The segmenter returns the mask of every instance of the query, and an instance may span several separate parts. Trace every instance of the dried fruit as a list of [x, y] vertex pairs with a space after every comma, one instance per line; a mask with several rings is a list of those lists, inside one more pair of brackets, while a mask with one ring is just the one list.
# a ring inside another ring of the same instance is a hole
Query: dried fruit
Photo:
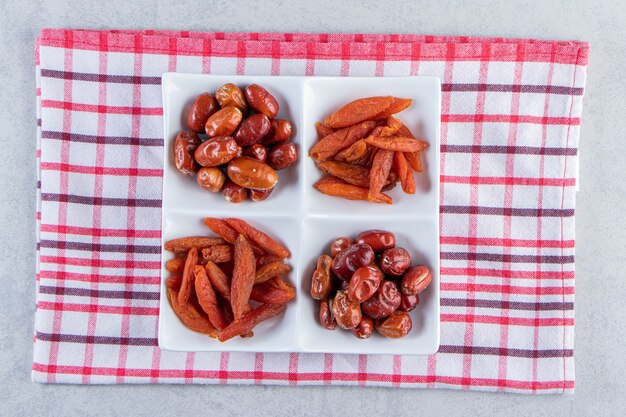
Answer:
[[252, 201], [257, 202], [263, 201], [267, 199], [271, 194], [273, 192], [274, 188], [269, 188], [271, 189], [261, 190], [251, 189], [249, 190], [250, 198]]
[[396, 311], [400, 305], [401, 301], [401, 296], [394, 282], [388, 280], [384, 280], [375, 294], [361, 305], [363, 312], [373, 319], [381, 318], [389, 315]]
[[178, 302], [180, 305], [184, 305], [188, 302], [192, 292], [193, 288], [193, 282], [194, 276], [193, 272], [198, 260], [198, 253], [196, 248], [194, 246], [189, 250], [183, 271], [180, 289], [178, 295]]
[[405, 312], [398, 311], [389, 316], [376, 321], [375, 326], [377, 331], [382, 335], [389, 338], [399, 338], [408, 334], [412, 327], [412, 321], [409, 315]]
[[254, 284], [250, 297], [251, 300], [262, 303], [281, 303], [289, 301], [295, 297], [296, 293], [295, 287], [289, 284], [277, 277], [273, 278], [260, 284]]
[[185, 262], [185, 258], [173, 258], [175, 259], [168, 260], [166, 263], [166, 269], [170, 272], [181, 273], [183, 270]]
[[[204, 219], [204, 224], [212, 231], [219, 236], [223, 238], [223, 240], [229, 243], [234, 245], [240, 232], [231, 227], [227, 222], [222, 219], [212, 217], [208, 217]], [[249, 242], [253, 250], [256, 255], [263, 255], [264, 251], [254, 242]], [[237, 186], [238, 188], [242, 189], [241, 187]], [[242, 190], [247, 191], [246, 188]]]
[[169, 277], [168, 277], [165, 282], [166, 287], [169, 288], [173, 289], [177, 291], [179, 290], [182, 282], [182, 276], [180, 275], [174, 275]]
[[368, 188], [369, 186], [369, 169], [361, 166], [348, 164], [346, 163], [330, 161], [326, 161], [318, 164], [318, 167], [325, 173], [339, 178], [348, 183], [359, 187]]
[[316, 122], [315, 126], [316, 130], [317, 136], [318, 141], [335, 131], [336, 130], [327, 126], [326, 126], [320, 122]]
[[234, 266], [230, 294], [231, 304], [235, 319], [240, 318], [244, 313], [244, 306], [248, 303], [254, 282], [256, 270], [256, 263], [253, 251], [245, 237], [241, 234], [235, 242], [234, 255]]
[[362, 267], [371, 265], [375, 260], [375, 255], [371, 247], [365, 244], [353, 244], [346, 248], [335, 257], [332, 262], [332, 272], [340, 279], [349, 281], [356, 270]]
[[338, 130], [328, 135], [314, 145], [309, 151], [309, 155], [317, 162], [329, 160], [342, 150], [350, 146], [357, 141], [368, 136], [370, 132], [374, 129], [376, 123], [372, 121], [366, 121], [353, 126]]
[[416, 308], [419, 303], [419, 295], [415, 294], [416, 295], [411, 295], [401, 294], [401, 302], [399, 307], [398, 310], [406, 312], [409, 312]]
[[223, 297], [230, 300], [230, 280], [227, 275], [223, 272], [221, 268], [212, 261], [208, 261], [205, 267], [209, 280], [216, 291]]
[[197, 134], [191, 131], [183, 131], [178, 134], [174, 142], [174, 157], [176, 168], [185, 175], [192, 176], [199, 168], [199, 167], [194, 158], [194, 152], [201, 143]]
[[257, 284], [264, 282], [274, 277], [285, 275], [291, 271], [291, 267], [281, 261], [274, 262], [264, 265], [257, 269], [255, 277], [254, 283]]
[[210, 217], [206, 217], [203, 222], [211, 231], [221, 237], [225, 241], [233, 245], [237, 239], [239, 233], [225, 222], [224, 220], [218, 218]]
[[351, 185], [340, 179], [332, 176], [324, 177], [314, 184], [314, 188], [324, 194], [344, 198], [350, 200], [357, 200], [370, 201], [378, 203], [392, 204], [393, 201], [391, 197], [383, 193], [379, 193], [379, 195], [370, 197], [368, 189]]
[[391, 136], [393, 137], [373, 136], [369, 136], [366, 140], [367, 143], [378, 148], [391, 151], [410, 152], [418, 152], [427, 148], [428, 143], [413, 138], [407, 137]]
[[199, 249], [225, 243], [223, 239], [219, 238], [212, 237], [198, 236], [191, 236], [182, 238], [170, 240], [164, 244], [164, 249], [178, 254], [183, 254], [193, 247]]
[[352, 329], [358, 326], [362, 318], [361, 308], [359, 303], [350, 300], [345, 291], [338, 291], [332, 301], [331, 308], [332, 314], [339, 326], [344, 329]]
[[225, 199], [230, 202], [235, 203], [239, 203], [247, 199], [248, 193], [248, 189], [244, 188], [230, 180], [227, 180], [222, 188], [222, 194]]
[[231, 83], [227, 83], [218, 88], [215, 93], [215, 97], [220, 106], [220, 107], [224, 108], [230, 106], [238, 108], [242, 113], [246, 113], [248, 109], [247, 103], [244, 98], [243, 92], [235, 85]]
[[329, 330], [335, 330], [337, 326], [336, 321], [332, 315], [328, 299], [320, 300], [319, 309], [319, 319], [322, 326]]
[[206, 334], [212, 337], [216, 337], [216, 333], [214, 328], [206, 317], [202, 316], [191, 303], [180, 304], [178, 301], [178, 294], [173, 288], [167, 288], [167, 297], [172, 309], [186, 327], [194, 331]]
[[206, 132], [209, 137], [220, 137], [229, 136], [234, 133], [241, 122], [243, 117], [241, 110], [237, 107], [229, 106], [223, 108], [210, 116], [205, 125]]
[[212, 325], [219, 330], [222, 330], [228, 324], [224, 318], [216, 295], [212, 287], [204, 268], [200, 266], [196, 266], [194, 271], [195, 279], [195, 288], [198, 301], [203, 310], [207, 314]]
[[231, 161], [228, 166], [228, 175], [231, 180], [242, 187], [254, 189], [269, 189], [274, 187], [278, 180], [278, 174], [268, 165], [256, 159], [242, 156]]
[[356, 270], [350, 279], [348, 290], [348, 297], [353, 301], [361, 303], [371, 298], [378, 289], [382, 280], [382, 273], [378, 269], [371, 266], [364, 266]]
[[227, 137], [217, 137], [203, 142], [196, 150], [194, 154], [196, 160], [201, 166], [210, 167], [215, 167], [227, 163], [237, 156], [241, 149], [232, 137], [225, 136]]
[[219, 109], [216, 100], [208, 93], [203, 93], [196, 97], [188, 112], [187, 119], [187, 124], [190, 129], [198, 133], [205, 133], [205, 124], [209, 117]]
[[386, 231], [382, 230], [372, 229], [373, 230], [362, 231], [357, 237], [357, 243], [360, 243], [369, 245], [375, 253], [379, 253], [391, 248], [395, 247], [396, 243], [395, 235], [391, 232]]
[[347, 237], [342, 237], [335, 239], [331, 245], [331, 254], [333, 257], [337, 255], [349, 246], [353, 244], [353, 240]]
[[271, 125], [270, 132], [263, 138], [262, 143], [266, 145], [270, 145], [279, 142], [283, 142], [287, 140], [291, 137], [293, 130], [291, 123], [288, 120], [276, 119], [271, 120]]
[[338, 153], [335, 157], [335, 161], [348, 163], [349, 164], [362, 166], [366, 167], [370, 165], [373, 159], [373, 155], [375, 148], [367, 144], [364, 139], [360, 139], [347, 148]]
[[267, 158], [267, 162], [273, 169], [280, 170], [287, 168], [294, 164], [297, 160], [297, 151], [296, 146], [292, 143], [282, 143], [273, 147], [269, 152]]
[[415, 295], [423, 291], [432, 281], [432, 275], [428, 267], [424, 265], [418, 265], [410, 268], [405, 274], [402, 279], [401, 284], [402, 294]]
[[263, 249], [269, 253], [274, 254], [283, 258], [289, 258], [291, 255], [288, 249], [284, 246], [276, 241], [266, 234], [255, 228], [243, 220], [235, 218], [228, 218], [224, 220], [235, 230], [254, 242]]
[[284, 312], [287, 307], [283, 304], [264, 304], [242, 316], [241, 318], [235, 320], [218, 334], [218, 339], [223, 342], [232, 338], [249, 332], [259, 323], [280, 314]]
[[266, 147], [259, 143], [255, 143], [255, 144], [245, 147], [243, 151], [242, 155], [254, 158], [262, 162], [265, 162], [267, 157], [267, 151]]
[[393, 152], [383, 149], [379, 149], [376, 153], [373, 160], [372, 167], [370, 171], [368, 199], [371, 201], [375, 200], [379, 198], [383, 187], [389, 174], [393, 161]]
[[388, 249], [382, 253], [379, 264], [384, 274], [394, 276], [401, 276], [410, 267], [411, 261], [410, 255], [406, 249], [399, 247]]
[[252, 145], [260, 141], [270, 130], [270, 120], [263, 114], [254, 114], [243, 121], [235, 133], [234, 136], [235, 141], [242, 147]]
[[203, 167], [198, 171], [197, 180], [200, 187], [208, 191], [216, 193], [220, 191], [226, 179], [225, 174], [219, 168], [215, 167]]
[[277, 261], [282, 261], [283, 258], [280, 257], [275, 255], [270, 255], [264, 254], [266, 255], [257, 256], [256, 259], [257, 270], [263, 266]]
[[394, 101], [394, 97], [372, 97], [364, 98], [352, 101], [333, 113], [324, 120], [324, 125], [333, 128], [343, 128], [372, 118], [389, 108]]
[[312, 276], [310, 291], [312, 298], [319, 300], [323, 300], [329, 296], [332, 289], [332, 281], [331, 270], [332, 258], [327, 255], [323, 255], [318, 258], [316, 268]]
[[405, 158], [404, 153], [400, 152], [394, 152], [393, 161], [393, 166], [395, 171], [399, 177], [403, 191], [408, 194], [414, 194], [416, 191], [416, 187], [413, 175], [413, 171], [409, 167]]
[[275, 98], [264, 88], [256, 84], [250, 84], [245, 89], [245, 96], [249, 104], [256, 112], [261, 113], [272, 119], [276, 117], [279, 111], [279, 105]]
[[209, 262], [222, 263], [231, 261], [233, 258], [233, 246], [226, 244], [224, 245], [215, 245], [208, 248], [205, 248], [201, 251], [204, 262]]
[[407, 162], [415, 172], [422, 172], [423, 168], [422, 167], [420, 152], [403, 152], [404, 156]]
[[354, 336], [360, 339], [366, 339], [372, 336], [374, 329], [374, 324], [373, 320], [369, 317], [363, 315], [361, 320], [358, 326], [352, 330]]
[[413, 100], [411, 99], [393, 97], [393, 101], [389, 107], [385, 110], [372, 118], [375, 120], [382, 120], [392, 115], [400, 112], [406, 109], [412, 104]]

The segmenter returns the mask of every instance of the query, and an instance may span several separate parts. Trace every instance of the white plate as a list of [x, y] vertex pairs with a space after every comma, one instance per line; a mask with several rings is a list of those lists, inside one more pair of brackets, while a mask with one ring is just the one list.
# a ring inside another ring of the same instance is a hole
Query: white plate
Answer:
[[[313, 352], [422, 355], [436, 352], [439, 345], [439, 165], [440, 79], [429, 77], [294, 77], [226, 76], [167, 73], [162, 76], [164, 119], [164, 166], [162, 228], [162, 241], [185, 236], [211, 234], [201, 221], [205, 217], [241, 217], [285, 244], [292, 253], [291, 264], [293, 271], [288, 278], [298, 289], [296, 299], [289, 303], [285, 314], [256, 326], [254, 338], [235, 338], [223, 343], [187, 329], [173, 313], [165, 295], [164, 282], [168, 275], [164, 264], [172, 255], [165, 251], [162, 258], [162, 285], [159, 322], [159, 345], [162, 349], [184, 351]], [[220, 195], [202, 191], [193, 179], [182, 175], [176, 170], [171, 150], [177, 133], [186, 128], [184, 115], [189, 104], [202, 92], [212, 92], [229, 81], [241, 87], [254, 83], [261, 85], [273, 94], [280, 106], [279, 118], [289, 119], [294, 125], [293, 140], [299, 151], [298, 164], [281, 172], [278, 186], [267, 201], [259, 202], [228, 203]], [[420, 296], [420, 304], [411, 314], [413, 329], [406, 337], [394, 340], [385, 338], [375, 333], [370, 339], [360, 340], [343, 330], [327, 331], [318, 323], [316, 302], [309, 295], [310, 278], [318, 256], [329, 251], [330, 241], [339, 236], [355, 237], [360, 231], [374, 228], [392, 231], [396, 234], [398, 245], [407, 248], [414, 260], [429, 266], [433, 274], [432, 284]], [[395, 201], [392, 206], [345, 200], [323, 195], [311, 187], [322, 175], [306, 153], [317, 139], [314, 124], [342, 105], [354, 99], [378, 95], [390, 95], [414, 99], [413, 106], [397, 115], [416, 135], [428, 141], [431, 145], [423, 154], [424, 172], [416, 176], [417, 191], [415, 195], [404, 194], [399, 186], [389, 193]]]

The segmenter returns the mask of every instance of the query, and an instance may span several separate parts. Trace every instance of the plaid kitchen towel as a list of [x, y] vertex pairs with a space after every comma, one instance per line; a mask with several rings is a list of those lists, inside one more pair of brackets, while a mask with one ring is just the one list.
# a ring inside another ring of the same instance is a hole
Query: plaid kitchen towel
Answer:
[[[51, 383], [184, 383], [334, 385], [447, 388], [530, 393], [570, 393], [574, 387], [573, 331], [574, 321], [574, 214], [579, 130], [589, 48], [587, 43], [464, 37], [271, 33], [215, 33], [43, 30], [37, 43], [38, 151], [39, 174], [37, 302], [32, 380]], [[160, 218], [163, 144], [160, 76], [167, 71], [221, 74], [361, 76], [430, 75], [442, 80], [441, 171], [441, 345], [439, 353], [425, 357], [315, 354], [185, 353], [161, 351], [156, 344], [160, 277]]]

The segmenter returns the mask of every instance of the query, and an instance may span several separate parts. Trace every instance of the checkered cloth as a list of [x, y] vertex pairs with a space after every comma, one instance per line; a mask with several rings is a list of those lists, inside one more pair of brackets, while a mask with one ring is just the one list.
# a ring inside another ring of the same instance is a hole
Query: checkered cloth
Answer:
[[[358, 35], [270, 33], [218, 33], [44, 30], [37, 44], [37, 88], [39, 119], [39, 173], [37, 305], [32, 379], [41, 383], [185, 383], [331, 385], [449, 388], [530, 393], [572, 392], [574, 385], [573, 333], [574, 329], [574, 213], [579, 129], [589, 47], [586, 43], [403, 35]], [[165, 71], [223, 74], [362, 76], [430, 75], [442, 79], [441, 174], [441, 346], [438, 353], [427, 357], [314, 354], [182, 353], [162, 351], [156, 346], [160, 271], [160, 218], [163, 137], [160, 78]]]

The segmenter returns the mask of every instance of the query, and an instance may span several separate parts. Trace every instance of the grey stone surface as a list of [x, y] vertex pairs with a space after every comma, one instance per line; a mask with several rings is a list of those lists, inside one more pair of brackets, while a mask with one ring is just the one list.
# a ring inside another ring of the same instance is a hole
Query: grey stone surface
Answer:
[[[307, 414], [341, 415], [348, 414], [377, 415], [447, 415], [611, 416], [624, 415], [626, 392], [624, 301], [626, 297], [626, 222], [625, 123], [624, 111], [626, 88], [626, 7], [624, 2], [595, 0], [521, 1], [400, 1], [396, 2], [326, 1], [163, 1], [137, 0], [87, 1], [0, 0], [0, 123], [2, 127], [0, 167], [0, 227], [3, 243], [0, 247], [0, 277], [4, 294], [0, 303], [0, 415], [83, 415], [106, 416], [188, 414], [237, 415], [244, 414], [284, 416]], [[577, 203], [576, 394], [569, 396], [528, 396], [425, 390], [324, 387], [160, 386], [49, 386], [30, 383], [34, 303], [35, 117], [33, 41], [42, 27], [94, 28], [138, 28], [241, 31], [382, 32], [590, 40], [592, 47], [581, 134], [581, 185]]]

